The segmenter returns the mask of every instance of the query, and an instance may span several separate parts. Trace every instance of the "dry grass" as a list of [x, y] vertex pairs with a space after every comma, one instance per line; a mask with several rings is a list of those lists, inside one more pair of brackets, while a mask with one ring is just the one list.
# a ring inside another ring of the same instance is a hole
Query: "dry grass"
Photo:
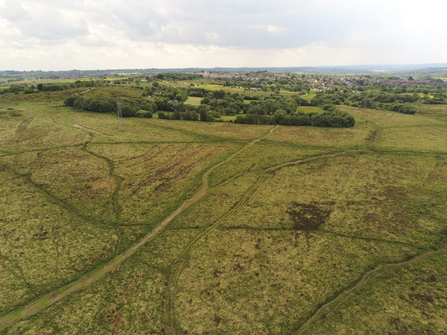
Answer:
[[[434, 191], [439, 177], [429, 183], [427, 178], [433, 173], [447, 176], [446, 168], [437, 167], [436, 160], [406, 158], [397, 163], [388, 157], [362, 156], [358, 158], [345, 157], [323, 160], [310, 164], [283, 168], [254, 188], [250, 199], [232, 215], [224, 219], [220, 228], [205, 235], [191, 252], [188, 264], [178, 280], [178, 290], [175, 301], [179, 328], [190, 333], [203, 333], [209, 331], [227, 333], [289, 333], [294, 330], [322, 304], [334, 295], [358, 281], [364, 273], [378, 264], [403, 261], [414, 256], [424, 249], [434, 247], [439, 241], [445, 216], [432, 217], [436, 211], [443, 212], [443, 202]], [[372, 222], [370, 218], [372, 208], [376, 208]], [[422, 209], [432, 207], [430, 214]], [[424, 183], [424, 193], [419, 187]], [[360, 205], [356, 200], [362, 199]]]
[[24, 105], [21, 109], [15, 110], [22, 116], [14, 117], [7, 117], [4, 123], [2, 120], [2, 129], [0, 141], [1, 146], [1, 150], [12, 152], [18, 152], [43, 149], [51, 147], [58, 147], [70, 145], [79, 145], [86, 142], [90, 137], [84, 132], [71, 128], [66, 128], [54, 122], [51, 116], [54, 109], [50, 107]]
[[193, 134], [198, 134], [206, 136], [211, 140], [215, 137], [216, 138], [232, 140], [251, 140], [262, 136], [273, 126], [269, 125], [245, 125], [222, 122], [202, 122], [180, 121], [176, 121], [157, 119], [147, 121], [156, 126], [163, 126], [174, 130], [175, 129], [187, 131]]
[[180, 329], [184, 332], [193, 333], [236, 333], [279, 334], [290, 333], [320, 305], [338, 291], [350, 285], [360, 278], [365, 271], [393, 255], [394, 260], [403, 259], [408, 252], [413, 254], [415, 250], [403, 251], [402, 247], [374, 242], [357, 241], [335, 236], [296, 234], [289, 231], [219, 230], [205, 237], [192, 254], [187, 267], [181, 275], [175, 305]]
[[[447, 174], [446, 124], [439, 118], [345, 107], [357, 118], [356, 128], [348, 129], [278, 127], [264, 139], [247, 146], [229, 161], [212, 171], [206, 196], [179, 215], [161, 232], [112, 272], [35, 315], [0, 332], [4, 334], [82, 333], [103, 334], [191, 333], [222, 333], [290, 334], [300, 329], [308, 334], [341, 333], [441, 333], [445, 328], [445, 256], [441, 242], [446, 230]], [[0, 213], [0, 272], [0, 315], [66, 283], [130, 247], [181, 203], [197, 191], [203, 173], [254, 139], [262, 137], [273, 127], [148, 119], [125, 119], [126, 132], [119, 132], [116, 118], [110, 115], [73, 112], [66, 108], [41, 105], [18, 105], [22, 117], [0, 112]], [[403, 263], [418, 255], [424, 255], [407, 264]]]
[[393, 128], [427, 126], [437, 126], [441, 125], [445, 126], [444, 122], [418, 114], [410, 115], [389, 111], [383, 110], [367, 109], [344, 106], [340, 108], [352, 114], [356, 119], [358, 123], [371, 122], [382, 128]]
[[446, 266], [439, 266], [447, 262], [447, 257], [444, 251], [443, 253], [431, 254], [419, 260], [396, 266], [385, 267], [368, 277], [364, 285], [354, 290], [349, 296], [345, 296], [325, 310], [305, 329], [299, 334], [322, 334], [330, 332], [336, 334], [361, 333], [390, 334], [443, 334], [447, 328], [447, 292], [444, 284], [447, 280]]
[[0, 276], [0, 309], [2, 313], [26, 302], [77, 277], [81, 273], [101, 263], [102, 258], [113, 253], [117, 238], [114, 231], [83, 222], [46, 197], [46, 195], [23, 178], [4, 170], [0, 174], [1, 181], [0, 192], [1, 231], [0, 236], [0, 264], [2, 276]]
[[447, 144], [446, 140], [447, 132], [447, 127], [426, 126], [424, 127], [399, 128], [385, 129], [381, 132], [376, 145], [379, 150], [400, 150], [409, 151], [432, 152], [436, 152], [443, 153], [447, 151]]
[[248, 172], [260, 172], [267, 168], [280, 164], [306, 159], [311, 157], [330, 153], [336, 151], [332, 148], [318, 147], [296, 146], [265, 140], [263, 140], [247, 148], [234, 157], [230, 162], [216, 169], [210, 177], [210, 185], [215, 186], [230, 179], [244, 174]]
[[418, 110], [418, 114], [419, 114], [432, 118], [444, 121], [447, 121], [447, 105], [431, 105], [421, 104], [417, 106]]
[[366, 145], [374, 129], [372, 127], [362, 126], [358, 126], [354, 128], [330, 128], [308, 127], [293, 127], [281, 126], [266, 138], [273, 141], [320, 147], [331, 147], [338, 148], [342, 147], [347, 148], [357, 148]]
[[153, 225], [157, 223], [172, 210], [185, 195], [189, 187], [198, 182], [197, 178], [202, 171], [221, 160], [238, 147], [227, 143], [218, 144], [192, 143], [180, 144], [157, 144], [153, 145], [143, 144], [96, 145], [89, 147], [89, 151], [111, 160], [114, 166], [114, 172], [123, 180], [119, 191], [120, 221], [128, 223], [142, 223]]
[[[76, 124], [93, 129], [105, 134], [105, 136], [93, 136], [92, 143], [116, 143], [139, 142], [204, 142], [208, 138], [176, 129], [170, 129], [162, 127], [153, 126], [145, 120], [134, 118], [125, 118], [120, 121], [115, 115], [81, 112], [74, 112], [67, 108], [60, 108], [55, 111], [54, 120], [67, 128], [74, 128], [75, 123]], [[91, 132], [84, 130], [76, 130], [86, 134], [91, 134]]]
[[163, 288], [166, 284], [163, 275], [152, 268], [151, 271], [140, 271], [141, 263], [137, 261], [130, 261], [127, 266], [119, 269], [108, 275], [100, 281], [75, 295], [69, 296], [65, 301], [57, 303], [36, 316], [20, 322], [9, 328], [5, 334], [17, 334], [22, 333], [35, 334], [50, 333], [77, 334], [81, 331], [90, 334], [160, 334], [163, 330], [160, 310], [163, 298]]

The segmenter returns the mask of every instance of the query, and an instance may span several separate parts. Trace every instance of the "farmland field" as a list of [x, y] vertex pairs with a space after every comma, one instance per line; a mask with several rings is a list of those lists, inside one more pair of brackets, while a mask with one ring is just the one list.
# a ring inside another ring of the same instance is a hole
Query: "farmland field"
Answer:
[[188, 97], [188, 99], [184, 102], [187, 104], [188, 104], [195, 106], [199, 106], [201, 102], [201, 100], [204, 98], [198, 97]]
[[[1, 98], [0, 107], [0, 334], [369, 334], [443, 334], [447, 328], [446, 248], [447, 218], [447, 109], [443, 106], [426, 106], [415, 115], [340, 106], [357, 118], [354, 128], [295, 127], [127, 118], [119, 122], [113, 115], [82, 112], [61, 105], [62, 93], [48, 93], [48, 102], [34, 102], [27, 97], [20, 101], [11, 96]], [[106, 91], [89, 91], [93, 97]]]

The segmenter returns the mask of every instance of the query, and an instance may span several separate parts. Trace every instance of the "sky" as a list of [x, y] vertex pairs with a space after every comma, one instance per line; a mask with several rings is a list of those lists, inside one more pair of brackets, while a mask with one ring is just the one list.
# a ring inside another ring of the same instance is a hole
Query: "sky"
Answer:
[[405, 0], [268, 0], [228, 0], [222, 1], [198, 0], [0, 0], [0, 70], [70, 70], [170, 68], [203, 67], [273, 67], [440, 63], [447, 63], [447, 52], [445, 15], [447, 2], [439, 0], [411, 1]]

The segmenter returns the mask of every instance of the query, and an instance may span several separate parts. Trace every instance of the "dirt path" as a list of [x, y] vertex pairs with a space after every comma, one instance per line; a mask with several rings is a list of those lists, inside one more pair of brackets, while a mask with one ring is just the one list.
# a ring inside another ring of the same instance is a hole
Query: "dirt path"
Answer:
[[86, 90], [81, 92], [75, 93], [74, 95], [84, 94], [91, 91], [97, 89], [95, 88], [90, 88]]
[[278, 126], [276, 126], [261, 137], [252, 141], [240, 149], [225, 160], [211, 167], [202, 177], [202, 183], [200, 188], [192, 198], [186, 200], [173, 212], [166, 218], [153, 230], [143, 237], [140, 241], [124, 252], [114, 258], [101, 267], [96, 269], [81, 277], [77, 280], [52, 292], [46, 294], [28, 305], [21, 307], [1, 317], [0, 318], [0, 331], [16, 323], [22, 319], [32, 316], [72, 293], [81, 289], [95, 282], [114, 269], [133, 254], [161, 231], [165, 226], [186, 209], [198, 201], [206, 195], [208, 188], [208, 177], [214, 170], [231, 160], [247, 148], [263, 139], [269, 134], [275, 130]]

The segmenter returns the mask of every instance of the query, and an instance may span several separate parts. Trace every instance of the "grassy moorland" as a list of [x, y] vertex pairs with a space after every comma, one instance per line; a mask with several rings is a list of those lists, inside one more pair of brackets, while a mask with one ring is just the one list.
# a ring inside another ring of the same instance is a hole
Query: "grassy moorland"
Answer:
[[0, 304], [0, 334], [230, 334], [381, 334], [442, 334], [447, 326], [446, 252], [447, 214], [447, 106], [425, 107], [416, 115], [406, 115], [387, 111], [342, 107], [356, 117], [356, 126], [348, 129], [236, 124], [129, 118], [120, 122], [111, 115], [78, 112], [61, 104], [62, 92], [50, 92], [36, 101], [9, 95], [1, 97], [0, 104]]

